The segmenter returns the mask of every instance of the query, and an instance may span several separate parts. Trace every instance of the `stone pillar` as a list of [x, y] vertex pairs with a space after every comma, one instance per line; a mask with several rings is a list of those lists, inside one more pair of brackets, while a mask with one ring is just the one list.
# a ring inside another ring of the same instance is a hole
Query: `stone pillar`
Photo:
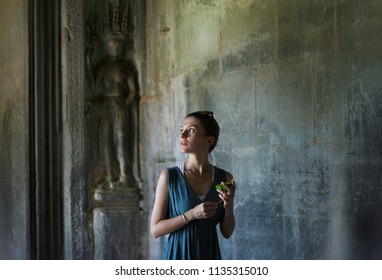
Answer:
[[[141, 192], [142, 186], [139, 165], [138, 132], [140, 91], [138, 84], [139, 59], [136, 50], [142, 52], [143, 28], [144, 1], [124, 0], [64, 0], [62, 4], [63, 44], [62, 49], [63, 71], [63, 163], [64, 217], [64, 243], [66, 259], [144, 259], [146, 255], [147, 223], [146, 213], [141, 208]], [[139, 32], [134, 32], [137, 26], [139, 22]]]
[[87, 146], [89, 158], [88, 168], [89, 172], [88, 181], [91, 192], [91, 202], [94, 255], [94, 259], [140, 259], [140, 238], [142, 229], [139, 225], [142, 219], [139, 205], [140, 199], [138, 145], [138, 115], [139, 95], [137, 77], [133, 56], [133, 41], [129, 13], [129, 6], [127, 2], [117, 0], [98, 3], [98, 9], [90, 12], [86, 23], [87, 37], [87, 45], [85, 50], [87, 79], [89, 86], [85, 96], [86, 102], [87, 128]]
[[140, 222], [142, 220], [141, 213], [138, 203], [139, 201], [139, 193], [132, 189], [113, 189], [108, 191], [95, 191], [94, 196], [95, 202], [93, 212], [94, 248], [94, 253], [95, 259], [103, 260], [108, 259], [140, 259], [142, 254], [140, 248], [141, 248], [140, 231], [141, 231]]

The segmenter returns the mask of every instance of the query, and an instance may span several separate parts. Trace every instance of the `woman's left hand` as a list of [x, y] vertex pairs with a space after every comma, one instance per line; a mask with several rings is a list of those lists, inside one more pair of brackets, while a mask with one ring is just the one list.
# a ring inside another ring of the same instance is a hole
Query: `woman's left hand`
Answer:
[[219, 193], [219, 197], [222, 199], [224, 208], [227, 210], [233, 210], [233, 205], [236, 188], [236, 185], [233, 179], [231, 181], [232, 185], [228, 185], [224, 182], [221, 182], [227, 190], [227, 192], [223, 192], [222, 190], [217, 190]]

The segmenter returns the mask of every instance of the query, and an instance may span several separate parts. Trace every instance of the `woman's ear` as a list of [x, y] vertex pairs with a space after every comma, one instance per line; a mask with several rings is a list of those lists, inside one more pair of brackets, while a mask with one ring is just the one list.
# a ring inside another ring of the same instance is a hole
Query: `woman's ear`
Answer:
[[215, 137], [211, 136], [208, 136], [207, 139], [207, 143], [209, 146], [210, 148], [215, 142]]

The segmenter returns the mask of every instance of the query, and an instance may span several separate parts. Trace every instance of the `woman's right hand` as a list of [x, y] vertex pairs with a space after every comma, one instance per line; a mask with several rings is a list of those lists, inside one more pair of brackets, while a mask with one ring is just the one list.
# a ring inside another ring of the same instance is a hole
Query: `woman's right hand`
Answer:
[[195, 219], [204, 219], [209, 218], [214, 216], [217, 208], [218, 207], [218, 203], [214, 202], [204, 202], [200, 204], [199, 204], [192, 209], [192, 217]]

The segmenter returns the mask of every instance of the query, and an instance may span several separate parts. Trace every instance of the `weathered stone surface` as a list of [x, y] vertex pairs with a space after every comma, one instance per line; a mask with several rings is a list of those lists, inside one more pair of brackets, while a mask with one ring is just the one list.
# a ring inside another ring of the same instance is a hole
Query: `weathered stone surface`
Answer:
[[29, 216], [28, 189], [29, 171], [28, 166], [29, 162], [28, 151], [28, 94], [27, 90], [28, 80], [28, 58], [26, 46], [28, 41], [27, 26], [27, 1], [0, 1], [0, 42], [0, 143], [0, 259], [25, 259], [29, 257], [28, 240], [29, 236], [28, 223]]
[[[142, 83], [155, 95], [159, 103], [152, 107], [144, 101], [143, 106], [154, 109], [149, 124], [159, 118], [164, 125], [148, 129], [141, 141], [147, 149], [144, 159], [144, 169], [152, 169], [152, 163], [158, 154], [176, 146], [177, 129], [185, 113], [195, 110], [213, 110], [221, 126], [221, 137], [215, 151], [211, 155], [212, 163], [232, 171], [238, 185], [236, 204], [237, 228], [232, 238], [221, 242], [223, 257], [231, 259], [315, 259], [381, 258], [381, 242], [374, 238], [381, 234], [381, 171], [381, 110], [381, 43], [377, 34], [382, 26], [382, 7], [380, 2], [371, 0], [360, 3], [356, 1], [227, 1], [180, 1], [176, 3], [165, 1], [148, 1], [147, 17], [149, 21], [147, 32], [148, 62], [156, 62], [149, 67], [150, 83]], [[154, 175], [151, 171], [146, 192], [153, 192], [155, 187]], [[167, 144], [162, 142], [160, 150], [149, 138], [169, 139]], [[175, 159], [174, 164], [184, 159], [175, 152], [169, 152]], [[167, 34], [159, 33], [158, 26], [167, 26]], [[161, 241], [151, 241], [152, 246], [161, 246]], [[157, 110], [165, 106], [170, 109], [166, 112]]]
[[145, 236], [145, 232], [141, 230], [144, 226], [141, 222], [142, 217], [138, 208], [114, 207], [101, 207], [94, 210], [93, 226], [94, 234], [94, 259], [101, 260], [124, 259], [140, 259], [144, 258], [145, 250], [143, 250], [142, 241]]

